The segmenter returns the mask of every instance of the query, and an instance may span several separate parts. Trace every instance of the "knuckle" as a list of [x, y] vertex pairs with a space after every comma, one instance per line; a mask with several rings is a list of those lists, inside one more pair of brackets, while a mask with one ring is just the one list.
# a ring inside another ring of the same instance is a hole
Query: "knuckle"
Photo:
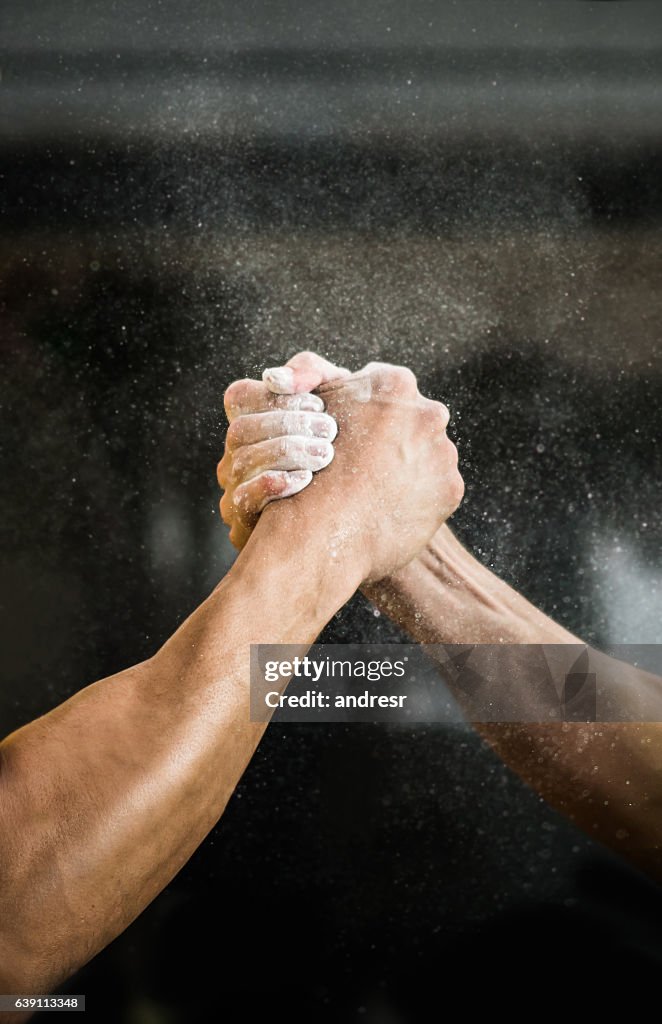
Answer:
[[443, 460], [445, 466], [452, 470], [456, 469], [458, 461], [458, 456], [456, 447], [444, 432], [442, 436], [442, 442], [440, 451], [440, 455]]
[[239, 418], [230, 423], [226, 436], [226, 447], [231, 450], [240, 446], [241, 445], [244, 431], [244, 426]]
[[444, 433], [448, 425], [450, 417], [449, 410], [443, 403], [428, 399], [423, 399], [421, 407], [421, 416], [426, 425], [435, 433]]
[[387, 364], [369, 364], [372, 368], [370, 372], [380, 389], [402, 395], [417, 392], [417, 381], [415, 376], [409, 368]]
[[364, 366], [360, 373], [368, 375], [372, 380], [374, 384], [379, 385], [380, 381], [388, 379], [388, 374], [391, 368], [388, 364], [372, 361]]
[[249, 390], [250, 386], [253, 382], [248, 378], [244, 378], [232, 382], [225, 391], [224, 396], [224, 403], [227, 413], [240, 404], [245, 398]]
[[439, 413], [432, 403], [425, 402], [420, 405], [418, 413], [422, 424], [431, 434], [437, 433], [441, 427]]
[[236, 489], [234, 497], [234, 506], [235, 516], [241, 524], [249, 527], [253, 525], [259, 513], [260, 502], [259, 497], [260, 492], [258, 484], [254, 481], [250, 481]]
[[246, 449], [240, 449], [233, 458], [232, 467], [232, 479], [235, 481], [241, 481], [246, 474], [248, 469], [248, 464], [250, 460], [250, 452]]
[[221, 488], [225, 488], [229, 474], [228, 467], [228, 461], [225, 454], [218, 463], [216, 469], [216, 474], [218, 483]]
[[465, 490], [465, 486], [464, 479], [456, 466], [451, 475], [449, 483], [452, 499], [454, 502], [456, 507], [460, 504], [464, 496]]
[[417, 379], [412, 370], [407, 367], [398, 366], [394, 368], [396, 377], [401, 386], [408, 389], [417, 389]]
[[223, 497], [219, 503], [220, 514], [223, 521], [227, 526], [231, 525], [233, 517], [232, 512], [232, 503], [229, 494], [224, 494]]
[[458, 470], [455, 474], [455, 479], [454, 496], [458, 506], [463, 499], [465, 492], [465, 484], [462, 476]]
[[309, 365], [318, 362], [320, 358], [317, 353], [316, 353], [311, 350], [303, 350], [296, 354], [290, 362], [296, 360], [297, 364]]
[[238, 486], [233, 495], [233, 507], [236, 512], [241, 515], [245, 514], [250, 506], [251, 502], [251, 491], [248, 484], [243, 484]]
[[444, 431], [447, 427], [450, 419], [450, 413], [448, 408], [443, 402], [433, 402], [436, 416], [441, 420], [442, 428]]

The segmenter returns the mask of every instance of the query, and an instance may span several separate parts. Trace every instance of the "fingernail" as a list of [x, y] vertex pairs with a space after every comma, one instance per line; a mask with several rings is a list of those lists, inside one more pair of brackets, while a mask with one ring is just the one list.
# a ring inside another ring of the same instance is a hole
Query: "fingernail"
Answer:
[[293, 393], [295, 389], [294, 375], [293, 370], [287, 367], [266, 368], [263, 373], [263, 380], [272, 392], [279, 394], [286, 394]]
[[331, 446], [328, 442], [307, 443], [307, 449], [310, 454], [314, 456], [326, 457], [330, 454]]
[[295, 407], [301, 411], [322, 412], [325, 410], [325, 405], [322, 399], [315, 395], [311, 394], [304, 394], [298, 397]]
[[312, 425], [314, 435], [320, 437], [330, 440], [334, 439], [337, 433], [337, 422], [331, 417], [326, 415], [314, 418]]

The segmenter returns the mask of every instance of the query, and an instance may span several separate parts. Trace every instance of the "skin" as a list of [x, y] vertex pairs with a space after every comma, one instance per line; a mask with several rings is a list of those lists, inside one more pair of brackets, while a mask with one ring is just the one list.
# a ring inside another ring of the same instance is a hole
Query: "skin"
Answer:
[[[662, 724], [651, 719], [662, 718], [662, 679], [583, 646], [571, 648], [565, 665], [570, 669], [578, 651], [589, 655], [585, 670], [595, 674], [603, 692], [602, 707], [609, 699], [616, 708], [611, 714], [631, 721], [566, 722], [474, 722], [476, 728], [488, 740], [500, 757], [545, 799], [593, 837], [616, 851], [657, 879], [662, 878]], [[407, 567], [376, 585], [363, 588], [376, 605], [419, 642], [435, 644], [506, 644], [581, 645], [580, 641], [546, 616], [477, 561], [458, 541], [448, 527], [443, 527]], [[509, 693], [509, 699], [525, 707], [530, 674], [515, 667], [508, 672], [509, 648], [505, 657], [501, 688], [517, 687], [518, 693]], [[460, 704], [467, 704], [464, 692], [450, 683]]]
[[[266, 507], [235, 565], [214, 591], [150, 660], [89, 686], [46, 715], [9, 736], [0, 745], [0, 986], [5, 993], [49, 992], [121, 932], [176, 874], [222, 813], [266, 726], [249, 719], [249, 663], [251, 643], [298, 643], [303, 652], [362, 582], [396, 572], [424, 546], [461, 499], [463, 487], [457, 468], [457, 453], [445, 434], [447, 409], [420, 396], [409, 370], [376, 366], [332, 385], [324, 399], [341, 432], [333, 465], [317, 476], [304, 497]], [[241, 408], [237, 386], [228, 392], [228, 409]], [[239, 458], [241, 431], [234, 429], [233, 461]], [[403, 522], [413, 523], [406, 537], [401, 536]], [[297, 414], [320, 415], [300, 405]], [[396, 477], [403, 484], [398, 492], [389, 484]], [[268, 429], [283, 429], [283, 416]], [[338, 518], [338, 495], [342, 498], [343, 516]], [[25, 1014], [12, 1014], [5, 1019], [23, 1020]], [[367, 388], [375, 400], [362, 401]]]
[[[329, 516], [337, 523], [332, 539], [338, 549], [380, 542], [389, 553], [388, 561], [374, 559], [370, 580], [380, 579], [408, 563], [447, 518], [460, 502], [465, 488], [457, 467], [457, 450], [445, 433], [449, 416], [446, 406], [420, 396], [414, 375], [407, 369], [372, 363], [359, 373], [321, 382], [317, 392], [338, 424], [338, 436], [332, 474], [317, 476], [305, 493], [291, 499], [299, 507], [303, 498], [305, 512], [312, 519]], [[287, 491], [289, 474], [279, 461], [280, 473], [277, 483], [269, 472], [274, 432], [283, 433], [293, 414], [272, 411], [273, 400], [263, 383], [248, 379], [232, 384], [225, 396], [230, 423], [224, 456], [218, 467], [219, 484], [228, 488], [220, 503], [221, 513], [231, 529], [230, 538], [240, 549], [264, 506]], [[358, 497], [353, 507], [340, 502], [332, 484], [338, 478]], [[394, 490], [389, 460], [383, 457], [384, 450], [408, 471]], [[296, 414], [296, 439], [303, 443], [301, 415]], [[428, 467], [418, 478], [410, 471], [413, 464]], [[266, 410], [254, 415], [245, 411], [266, 402]], [[261, 455], [252, 461], [245, 450], [253, 445]], [[307, 365], [307, 352], [287, 365]], [[284, 449], [280, 436], [275, 448], [280, 460]], [[436, 465], [441, 474], [437, 480], [431, 470]], [[250, 467], [248, 480], [243, 476], [245, 467]], [[407, 501], [403, 502], [403, 488], [407, 487]], [[397, 420], [405, 408], [408, 416]], [[333, 435], [326, 426], [326, 437]]]
[[[492, 681], [492, 697], [518, 709], [524, 721], [482, 721], [463, 688], [445, 672], [446, 679], [471, 721], [507, 764], [548, 801], [589, 834], [615, 850], [657, 879], [662, 878], [662, 726], [662, 681], [658, 677], [595, 652], [542, 613], [470, 555], [444, 524], [417, 555], [398, 571], [364, 583], [363, 590], [376, 606], [416, 641], [428, 644], [537, 645], [533, 648], [505, 646], [500, 676]], [[596, 675], [599, 694], [596, 717], [605, 721], [546, 721], [555, 708], [533, 703], [530, 683], [541, 649], [544, 644], [545, 657], [556, 679], [562, 680], [582, 656], [582, 671]], [[265, 370], [265, 381], [298, 392], [316, 388], [317, 356], [303, 352], [287, 363], [288, 375]], [[258, 482], [241, 510], [243, 522], [241, 537], [249, 536], [265, 497]], [[261, 396], [258, 386], [246, 393], [245, 411], [259, 419]], [[319, 378], [328, 381], [332, 373], [327, 362], [319, 360]], [[286, 476], [268, 498], [286, 496]], [[322, 396], [328, 383], [318, 388]]]

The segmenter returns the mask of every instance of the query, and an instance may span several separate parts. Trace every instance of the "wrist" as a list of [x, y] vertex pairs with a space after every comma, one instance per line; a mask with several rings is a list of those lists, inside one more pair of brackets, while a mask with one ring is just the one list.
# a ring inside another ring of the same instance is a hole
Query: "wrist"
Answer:
[[308, 611], [318, 611], [314, 618], [327, 620], [353, 595], [360, 585], [365, 572], [364, 561], [358, 556], [349, 536], [341, 529], [337, 517], [335, 522], [305, 505], [305, 494], [302, 501], [297, 496], [269, 504], [264, 510], [249, 540], [235, 563], [232, 573], [252, 576], [257, 587], [262, 590], [261, 582], [266, 572], [272, 575], [285, 593], [301, 588], [305, 591]]
[[363, 590], [378, 607], [419, 642], [460, 644], [533, 643], [562, 644], [577, 643], [576, 638], [546, 616], [473, 557], [444, 524], [416, 558], [395, 575]]
[[307, 557], [313, 558], [328, 572], [335, 574], [336, 569], [352, 582], [354, 592], [371, 573], [373, 548], [370, 533], [362, 516], [353, 515], [335, 486], [328, 486], [333, 481], [324, 474], [319, 474], [304, 491], [285, 500], [272, 502], [265, 508], [254, 531], [271, 538], [278, 537], [280, 543], [291, 548], [294, 544], [305, 548]]
[[[432, 570], [440, 581], [446, 575], [447, 565], [444, 555], [444, 544], [454, 543], [468, 558], [472, 558], [459, 544], [445, 523], [419, 553], [400, 569], [376, 581], [364, 581], [360, 588], [366, 597], [383, 610], [382, 605], [396, 600], [400, 602], [414, 602], [420, 595], [420, 583], [422, 575]], [[447, 578], [442, 582], [448, 582]]]

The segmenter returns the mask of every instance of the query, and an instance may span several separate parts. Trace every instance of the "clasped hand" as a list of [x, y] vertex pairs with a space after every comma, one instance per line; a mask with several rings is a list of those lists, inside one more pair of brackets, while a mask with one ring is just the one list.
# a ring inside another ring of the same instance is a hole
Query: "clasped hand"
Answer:
[[459, 505], [465, 489], [457, 464], [457, 450], [446, 434], [449, 412], [443, 404], [421, 396], [414, 374], [406, 368], [372, 362], [354, 375], [314, 354], [301, 352], [285, 366], [265, 371], [262, 381], [246, 379], [231, 383], [224, 396], [229, 425], [224, 455], [218, 466], [218, 481], [224, 492], [220, 505], [222, 518], [230, 528], [230, 539], [237, 548], [244, 548], [264, 510], [289, 505], [279, 499], [288, 498], [341, 546], [344, 556], [359, 560], [364, 581], [373, 581], [392, 574], [413, 558]]

